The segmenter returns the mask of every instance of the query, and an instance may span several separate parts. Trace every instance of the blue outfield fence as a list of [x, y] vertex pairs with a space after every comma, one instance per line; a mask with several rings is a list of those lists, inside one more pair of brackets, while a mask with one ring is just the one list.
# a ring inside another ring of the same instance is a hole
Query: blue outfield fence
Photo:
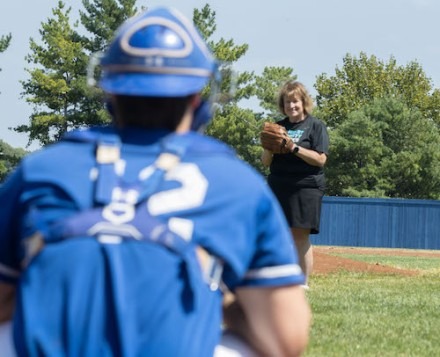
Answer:
[[337, 197], [325, 196], [323, 200], [320, 233], [311, 237], [313, 244], [318, 245], [394, 248], [425, 249], [440, 249], [440, 201], [434, 200], [385, 199]]

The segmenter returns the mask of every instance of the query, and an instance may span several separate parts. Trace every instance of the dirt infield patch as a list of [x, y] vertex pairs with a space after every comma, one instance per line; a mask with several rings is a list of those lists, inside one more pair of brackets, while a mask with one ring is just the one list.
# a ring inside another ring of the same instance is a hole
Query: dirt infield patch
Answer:
[[379, 262], [375, 263], [370, 263], [358, 261], [352, 259], [336, 256], [333, 254], [348, 254], [371, 255], [398, 256], [427, 257], [438, 257], [440, 260], [440, 251], [406, 250], [408, 249], [370, 248], [344, 247], [333, 247], [313, 246], [314, 263], [313, 274], [327, 274], [336, 272], [341, 270], [359, 272], [387, 273], [406, 275], [416, 275], [420, 273], [415, 270], [401, 269], [380, 264]]

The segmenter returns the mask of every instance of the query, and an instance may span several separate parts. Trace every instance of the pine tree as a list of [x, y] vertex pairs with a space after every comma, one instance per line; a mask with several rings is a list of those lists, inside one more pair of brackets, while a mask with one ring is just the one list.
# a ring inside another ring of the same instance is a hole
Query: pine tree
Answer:
[[109, 120], [102, 104], [97, 99], [103, 97], [99, 90], [87, 86], [86, 79], [87, 66], [89, 58], [84, 49], [84, 44], [76, 31], [77, 23], [73, 28], [70, 24], [70, 16], [71, 8], [66, 8], [63, 2], [59, 1], [57, 7], [52, 10], [53, 17], [42, 23], [42, 27], [39, 33], [41, 37], [41, 44], [32, 38], [30, 40], [31, 53], [25, 58], [31, 66], [27, 71], [31, 78], [22, 82], [23, 90], [22, 96], [34, 106], [29, 125], [21, 125], [15, 128], [15, 131], [29, 134], [29, 144], [35, 140], [44, 145], [58, 140], [66, 131], [76, 128], [103, 123]]
[[9, 47], [11, 39], [12, 39], [12, 35], [10, 34], [6, 35], [4, 35], [0, 37], [0, 53], [4, 52], [5, 50]]
[[83, 37], [83, 41], [87, 50], [91, 53], [99, 52], [104, 50], [113, 37], [115, 32], [124, 21], [136, 14], [137, 10], [135, 6], [137, 0], [83, 0], [82, 3], [86, 11], [80, 11], [80, 15], [81, 23], [92, 37], [86, 36]]

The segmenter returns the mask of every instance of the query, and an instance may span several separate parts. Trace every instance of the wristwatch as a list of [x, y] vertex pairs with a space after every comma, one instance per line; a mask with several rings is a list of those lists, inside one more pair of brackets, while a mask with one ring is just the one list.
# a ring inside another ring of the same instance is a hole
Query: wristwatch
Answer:
[[292, 153], [296, 155], [297, 154], [299, 150], [299, 146], [297, 145], [296, 144], [292, 151]]

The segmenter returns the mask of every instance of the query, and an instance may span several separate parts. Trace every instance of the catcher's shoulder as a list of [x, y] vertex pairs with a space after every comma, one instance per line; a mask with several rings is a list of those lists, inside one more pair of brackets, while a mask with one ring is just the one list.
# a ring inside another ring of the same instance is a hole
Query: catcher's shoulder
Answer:
[[[228, 176], [235, 180], [239, 177], [244, 179], [244, 177], [249, 179], [256, 178], [256, 180], [261, 180], [261, 175], [254, 167], [244, 160], [239, 157], [236, 152], [235, 149], [224, 142], [218, 139], [208, 136], [201, 135], [193, 144], [190, 153], [200, 153], [199, 157], [209, 158], [208, 163], [214, 166], [218, 169], [220, 167], [222, 168], [221, 172], [226, 172]], [[215, 160], [211, 159], [215, 154]], [[230, 174], [234, 172], [234, 176]]]
[[193, 134], [193, 139], [192, 144], [189, 149], [189, 151], [194, 153], [198, 152], [203, 154], [204, 153], [215, 154], [213, 153], [225, 154], [229, 156], [236, 156], [236, 151], [230, 146], [224, 142], [211, 136], [199, 134]]

